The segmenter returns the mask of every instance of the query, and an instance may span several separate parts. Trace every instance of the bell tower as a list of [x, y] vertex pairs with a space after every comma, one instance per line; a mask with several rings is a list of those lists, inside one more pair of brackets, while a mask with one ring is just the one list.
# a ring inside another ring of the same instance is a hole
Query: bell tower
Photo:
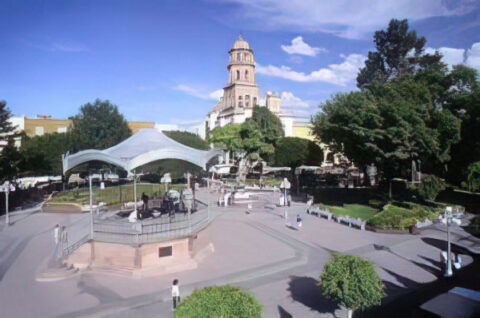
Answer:
[[233, 108], [234, 110], [251, 109], [258, 103], [258, 87], [255, 80], [255, 64], [253, 52], [250, 48], [249, 43], [243, 39], [242, 35], [239, 35], [237, 39], [228, 53], [230, 57], [227, 67], [229, 74], [228, 82], [224, 89], [224, 108], [226, 109]]

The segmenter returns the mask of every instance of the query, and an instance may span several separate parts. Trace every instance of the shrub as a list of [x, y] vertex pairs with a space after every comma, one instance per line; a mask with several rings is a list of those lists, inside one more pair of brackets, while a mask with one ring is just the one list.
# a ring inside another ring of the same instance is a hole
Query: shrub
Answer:
[[[426, 219], [432, 220], [437, 216], [441, 209], [408, 202], [395, 202], [395, 204], [388, 204], [383, 207], [383, 210], [370, 219], [369, 223], [374, 226], [383, 229], [397, 229], [402, 230], [407, 228], [416, 224], [417, 221], [422, 221]], [[396, 205], [403, 205], [401, 207]]]
[[184, 299], [178, 306], [175, 311], [175, 318], [253, 318], [261, 318], [262, 305], [258, 302], [254, 296], [234, 286], [225, 285], [223, 286], [212, 286], [204, 288], [200, 290], [196, 290], [189, 296]]
[[439, 178], [434, 175], [423, 174], [422, 178], [422, 182], [418, 184], [409, 184], [408, 187], [412, 194], [416, 196], [418, 200], [423, 201], [434, 200], [441, 191], [445, 190], [446, 186], [444, 181], [440, 178]]
[[383, 284], [375, 270], [372, 263], [357, 256], [349, 255], [339, 255], [337, 254], [325, 265], [320, 280], [319, 285], [322, 289], [324, 295], [328, 298], [338, 303], [350, 310], [363, 310], [381, 303], [381, 299], [385, 296], [384, 288]]
[[469, 165], [467, 170], [468, 174], [467, 178], [469, 191], [475, 192], [480, 190], [480, 161], [475, 162]]

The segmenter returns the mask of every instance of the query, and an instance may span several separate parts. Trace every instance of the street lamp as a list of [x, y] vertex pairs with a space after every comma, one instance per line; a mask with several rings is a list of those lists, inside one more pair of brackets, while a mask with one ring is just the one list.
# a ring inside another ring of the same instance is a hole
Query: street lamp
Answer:
[[444, 218], [442, 221], [442, 223], [446, 224], [447, 228], [447, 265], [445, 275], [445, 277], [450, 277], [453, 275], [452, 266], [451, 248], [450, 233], [450, 226], [452, 222], [456, 223], [457, 225], [461, 225], [461, 221], [453, 217], [453, 208], [450, 206], [445, 207]]
[[8, 202], [9, 204], [8, 198], [9, 200], [9, 194], [11, 191], [15, 191], [15, 187], [8, 181], [4, 181], [6, 182], [1, 186], [0, 187], [0, 192], [5, 192], [5, 200], [6, 218], [6, 225], [8, 226], [10, 225], [9, 218], [9, 209]]

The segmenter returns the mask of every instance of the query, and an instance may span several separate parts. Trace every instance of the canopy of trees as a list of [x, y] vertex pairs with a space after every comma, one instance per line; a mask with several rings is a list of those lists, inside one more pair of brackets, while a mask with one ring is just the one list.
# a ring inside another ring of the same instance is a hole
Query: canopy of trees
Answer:
[[[452, 150], [462, 137], [466, 137], [466, 144], [473, 147], [478, 142], [478, 138], [464, 136], [468, 133], [479, 134], [472, 129], [479, 126], [469, 116], [478, 117], [478, 84], [476, 71], [464, 66], [454, 67], [451, 71], [441, 61], [441, 55], [437, 54], [433, 55], [423, 54], [424, 38], [417, 38], [415, 31], [409, 31], [407, 21], [392, 20], [387, 30], [375, 32], [376, 51], [370, 52], [364, 68], [359, 73], [357, 81], [360, 91], [338, 94], [321, 105], [322, 112], [316, 114], [313, 120], [315, 135], [335, 151], [342, 152], [359, 167], [363, 168], [372, 163], [378, 167], [381, 174], [388, 179], [395, 177], [407, 177], [413, 161], [417, 163], [421, 162], [423, 171], [443, 176], [447, 173], [448, 165], [452, 158]], [[470, 155], [477, 150], [470, 150]]]
[[70, 149], [75, 152], [85, 149], [105, 149], [117, 144], [129, 137], [132, 133], [123, 115], [119, 113], [117, 106], [112, 104], [107, 100], [103, 101], [98, 99], [93, 103], [88, 103], [81, 106], [79, 114], [75, 115], [72, 120], [72, 125], [70, 133], [71, 142]]
[[209, 141], [215, 143], [224, 145], [227, 149], [235, 152], [242, 153], [253, 159], [257, 159], [261, 158], [267, 161], [272, 161], [275, 149], [274, 147], [278, 139], [284, 135], [283, 128], [280, 119], [265, 107], [254, 106], [252, 117], [248, 119], [242, 124], [229, 124], [225, 126], [216, 128], [211, 131], [209, 135]]
[[[363, 310], [373, 306], [380, 305], [382, 299], [385, 295], [383, 284], [375, 270], [372, 263], [357, 256], [336, 254], [332, 258], [324, 267], [319, 283], [324, 295], [328, 298], [339, 303], [350, 311], [352, 310]], [[351, 318], [351, 311], [349, 315]]]
[[200, 138], [199, 136], [189, 132], [185, 131], [164, 131], [162, 132], [170, 138], [178, 142], [190, 147], [201, 150], [208, 150], [209, 146], [208, 142]]
[[175, 318], [260, 318], [262, 307], [254, 296], [234, 286], [225, 285], [223, 286], [212, 286], [204, 288], [200, 290], [195, 290], [178, 305], [175, 311]]
[[0, 181], [10, 180], [15, 177], [18, 173], [20, 169], [21, 161], [21, 156], [15, 146], [15, 140], [14, 142], [15, 135], [13, 134], [14, 128], [9, 121], [11, 114], [9, 110], [5, 101], [0, 101], [0, 140], [4, 145], [3, 149], [0, 152]]
[[280, 166], [287, 166], [293, 168], [303, 165], [319, 165], [323, 159], [323, 151], [317, 144], [307, 139], [292, 137], [283, 137], [277, 140], [275, 151], [275, 165]]

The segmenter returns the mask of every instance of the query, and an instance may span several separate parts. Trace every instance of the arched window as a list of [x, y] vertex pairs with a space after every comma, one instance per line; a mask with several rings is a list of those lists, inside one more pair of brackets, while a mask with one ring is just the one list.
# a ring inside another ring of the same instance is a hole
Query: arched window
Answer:
[[245, 79], [248, 80], [249, 80], [249, 74], [247, 69], [245, 72]]
[[240, 71], [239, 70], [235, 71], [237, 72], [237, 80], [240, 80]]
[[239, 107], [243, 107], [243, 100], [242, 96], [239, 96], [238, 99], [238, 105]]
[[250, 97], [249, 95], [245, 95], [245, 107], [250, 107]]
[[237, 56], [237, 61], [241, 61], [241, 53], [238, 53]]
[[254, 97], [253, 100], [253, 106], [256, 106], [257, 104], [257, 97]]

